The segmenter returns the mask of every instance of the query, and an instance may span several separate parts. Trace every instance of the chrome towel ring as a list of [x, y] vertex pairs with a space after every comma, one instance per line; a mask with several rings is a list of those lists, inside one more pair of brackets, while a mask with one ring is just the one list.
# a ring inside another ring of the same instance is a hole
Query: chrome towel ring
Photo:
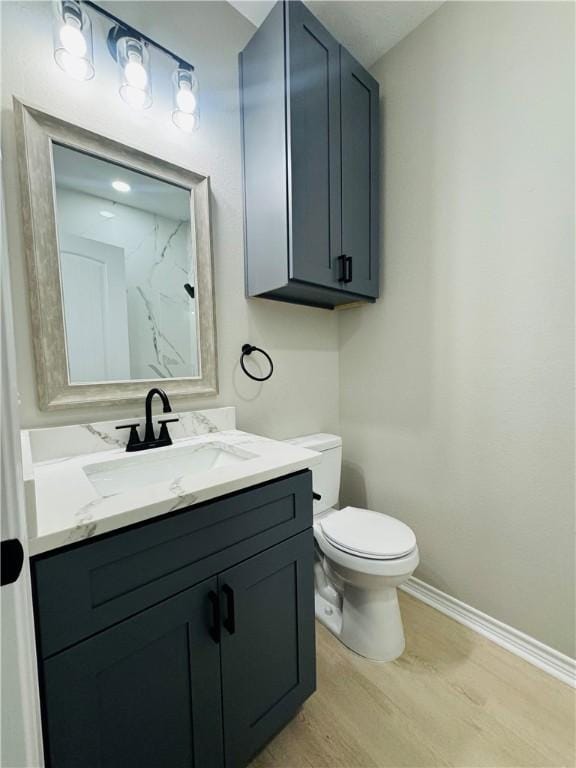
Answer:
[[[244, 344], [242, 347], [242, 352], [240, 360], [240, 364], [243, 371], [248, 377], [256, 381], [262, 382], [267, 380], [272, 376], [274, 368], [272, 359], [269, 354], [262, 349], [250, 344]], [[245, 356], [252, 354], [255, 351], [261, 353], [268, 361], [270, 368], [270, 370], [268, 374], [262, 377], [255, 376], [246, 369], [244, 361]]]

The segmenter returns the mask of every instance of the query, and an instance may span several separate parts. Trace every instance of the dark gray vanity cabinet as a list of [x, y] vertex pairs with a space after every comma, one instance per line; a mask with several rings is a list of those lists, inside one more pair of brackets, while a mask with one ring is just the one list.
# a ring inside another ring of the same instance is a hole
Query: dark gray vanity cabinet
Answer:
[[246, 295], [332, 308], [340, 304], [375, 300], [379, 291], [379, 207], [378, 202], [379, 86], [369, 73], [340, 45], [300, 1], [278, 2], [240, 55], [245, 223]]
[[241, 768], [288, 722], [315, 687], [312, 502], [311, 472], [304, 472], [34, 559], [32, 565], [37, 628], [46, 764], [52, 768], [221, 768]]

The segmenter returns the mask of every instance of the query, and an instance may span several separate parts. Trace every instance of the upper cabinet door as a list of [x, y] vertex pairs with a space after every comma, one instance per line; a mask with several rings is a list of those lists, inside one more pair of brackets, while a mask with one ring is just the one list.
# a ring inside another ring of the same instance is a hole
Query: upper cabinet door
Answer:
[[289, 2], [285, 4], [288, 45], [287, 55], [288, 87], [289, 161], [289, 211], [291, 209], [290, 278], [338, 289], [338, 258], [341, 254], [340, 193], [340, 61], [339, 45], [301, 2]]
[[342, 160], [342, 253], [346, 258], [343, 267], [343, 287], [351, 292], [374, 298], [378, 296], [379, 280], [378, 206], [379, 178], [379, 87], [377, 81], [341, 46], [341, 124]]

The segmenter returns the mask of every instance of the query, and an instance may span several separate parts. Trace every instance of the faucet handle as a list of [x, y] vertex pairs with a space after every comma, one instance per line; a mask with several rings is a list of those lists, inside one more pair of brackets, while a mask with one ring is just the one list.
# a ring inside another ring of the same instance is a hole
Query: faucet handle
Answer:
[[171, 445], [172, 441], [170, 436], [168, 430], [167, 424], [177, 422], [179, 421], [179, 418], [170, 418], [166, 419], [158, 419], [158, 424], [160, 424], [160, 431], [158, 437], [158, 442], [164, 445]]
[[137, 429], [140, 425], [138, 422], [133, 424], [119, 425], [115, 426], [117, 430], [122, 429], [130, 429], [130, 433], [128, 443], [126, 449], [127, 452], [133, 451], [136, 446], [140, 444], [140, 439], [138, 434]]

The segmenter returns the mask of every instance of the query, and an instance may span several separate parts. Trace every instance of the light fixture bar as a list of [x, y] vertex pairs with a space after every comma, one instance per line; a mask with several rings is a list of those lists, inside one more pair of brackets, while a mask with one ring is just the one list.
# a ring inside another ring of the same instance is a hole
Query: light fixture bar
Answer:
[[96, 12], [127, 32], [132, 36], [144, 42], [168, 56], [180, 65], [184, 65], [188, 68], [193, 71], [195, 66], [169, 49], [125, 22], [121, 19], [91, 0], [79, 0], [80, 3], [92, 9]]

